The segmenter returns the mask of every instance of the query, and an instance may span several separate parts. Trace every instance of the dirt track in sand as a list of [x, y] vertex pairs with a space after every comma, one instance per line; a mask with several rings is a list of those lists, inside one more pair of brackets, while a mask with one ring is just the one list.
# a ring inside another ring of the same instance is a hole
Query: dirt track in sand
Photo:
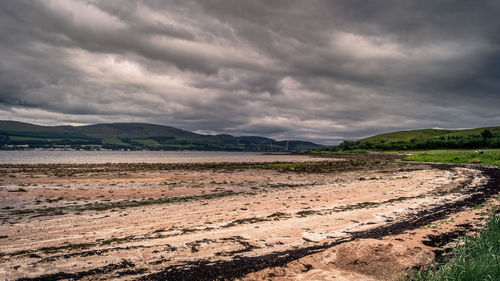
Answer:
[[[486, 173], [480, 169], [439, 165], [412, 165], [393, 162], [385, 158], [356, 160], [348, 164], [325, 162], [310, 164], [272, 164], [258, 163], [242, 164], [169, 166], [113, 165], [93, 167], [78, 165], [52, 167], [44, 166], [2, 166], [0, 175], [0, 238], [0, 276], [8, 280], [27, 278], [51, 279], [192, 280], [228, 279], [327, 280], [333, 276], [347, 280], [395, 279], [403, 267], [428, 264], [437, 245], [431, 243], [421, 244], [437, 233], [456, 232], [461, 224], [464, 232], [479, 227], [485, 217], [482, 210], [471, 210], [467, 208], [480, 203], [496, 194], [491, 185], [493, 172]], [[339, 256], [351, 256], [349, 250], [363, 248], [367, 254], [358, 258], [383, 269], [382, 264], [394, 264], [389, 256], [422, 256], [422, 260], [409, 260], [386, 277]], [[385, 257], [370, 256], [371, 249], [393, 253]], [[402, 221], [407, 222], [404, 227], [392, 227]], [[416, 221], [415, 213], [428, 220]], [[362, 240], [371, 237], [379, 240]]]

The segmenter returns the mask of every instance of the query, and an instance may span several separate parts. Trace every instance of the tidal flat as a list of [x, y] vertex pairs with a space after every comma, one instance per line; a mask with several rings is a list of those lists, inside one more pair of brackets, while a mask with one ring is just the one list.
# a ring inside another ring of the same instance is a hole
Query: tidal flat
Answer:
[[329, 280], [333, 275], [339, 280], [398, 280], [408, 268], [428, 266], [437, 257], [444, 254], [460, 234], [477, 231], [489, 215], [497, 209], [500, 176], [497, 169], [468, 165], [451, 165], [402, 162], [399, 155], [322, 155], [322, 158], [286, 161], [254, 162], [150, 163], [52, 164], [0, 164], [0, 276], [7, 280], [234, 280]]

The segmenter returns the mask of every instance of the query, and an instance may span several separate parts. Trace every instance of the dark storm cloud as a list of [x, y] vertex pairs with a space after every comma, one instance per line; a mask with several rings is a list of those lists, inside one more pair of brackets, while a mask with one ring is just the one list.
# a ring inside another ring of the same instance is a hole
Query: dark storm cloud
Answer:
[[191, 130], [242, 135], [265, 135], [282, 139], [295, 138], [331, 143], [394, 130], [431, 127], [464, 128], [499, 124], [500, 91], [500, 3], [495, 1], [236, 1], [103, 1], [50, 0], [46, 1], [3, 1], [0, 5], [0, 120], [9, 118], [44, 124], [114, 122], [150, 122], [175, 126]]

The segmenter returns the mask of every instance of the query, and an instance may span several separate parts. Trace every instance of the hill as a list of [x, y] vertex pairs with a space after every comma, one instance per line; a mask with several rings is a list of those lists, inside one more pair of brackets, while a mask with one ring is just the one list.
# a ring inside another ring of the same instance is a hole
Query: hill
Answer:
[[321, 150], [328, 151], [371, 150], [406, 150], [451, 148], [455, 149], [466, 148], [500, 148], [500, 126], [498, 127], [488, 127], [472, 129], [458, 130], [430, 129], [426, 129], [403, 131], [399, 131], [390, 133], [386, 133], [354, 141], [344, 141], [338, 146]]
[[[114, 123], [83, 126], [42, 126], [14, 121], [0, 121], [0, 149], [39, 148], [62, 148], [85, 149], [110, 149], [117, 150], [121, 149], [134, 150], [199, 150], [242, 151], [283, 151], [286, 145], [286, 141], [278, 141], [264, 137], [254, 136], [245, 136], [237, 137], [229, 135], [204, 135], [168, 126], [140, 123]], [[298, 141], [288, 141], [288, 150], [302, 151], [322, 147], [310, 142]]]
[[498, 127], [488, 127], [472, 129], [456, 130], [434, 129], [425, 129], [404, 131], [400, 131], [389, 133], [381, 134], [359, 140], [361, 142], [378, 142], [382, 141], [391, 142], [408, 141], [412, 139], [425, 139], [445, 137], [445, 138], [452, 137], [463, 137], [468, 136], [475, 135], [479, 136], [484, 130], [488, 130], [494, 133], [500, 133], [500, 126]]

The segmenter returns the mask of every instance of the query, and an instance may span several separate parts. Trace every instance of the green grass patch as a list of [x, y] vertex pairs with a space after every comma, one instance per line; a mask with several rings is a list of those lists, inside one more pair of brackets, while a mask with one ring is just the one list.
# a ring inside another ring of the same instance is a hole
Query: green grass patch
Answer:
[[475, 150], [436, 150], [414, 151], [409, 151], [404, 153], [409, 153], [414, 154], [403, 159], [406, 161], [432, 162], [451, 163], [473, 163], [493, 165], [500, 166], [500, 149], [486, 149], [484, 150], [480, 150], [478, 154]]
[[54, 141], [61, 141], [61, 139], [53, 138], [46, 138], [34, 137], [16, 136], [9, 136], [10, 141], [16, 142], [29, 141], [37, 141], [41, 142]]
[[155, 140], [153, 139], [133, 139], [134, 142], [141, 144], [145, 146], [149, 146], [158, 147], [162, 145]]
[[102, 142], [104, 143], [102, 144], [114, 145], [127, 146], [131, 146], [130, 144], [123, 142], [120, 139], [111, 137], [109, 138], [103, 138]]
[[492, 280], [500, 280], [500, 216], [496, 216], [491, 218], [486, 228], [481, 231], [479, 235], [475, 236], [466, 236], [463, 240], [463, 245], [457, 246], [449, 256], [429, 270], [425, 271], [424, 270], [411, 273], [407, 280], [418, 281], [446, 281], [450, 280], [465, 281]]
[[419, 139], [437, 137], [460, 136], [464, 137], [471, 135], [480, 135], [483, 130], [487, 129], [494, 133], [500, 133], [500, 126], [496, 127], [490, 127], [470, 129], [460, 130], [431, 129], [425, 129], [405, 131], [400, 131], [383, 134], [378, 135], [362, 139], [362, 141], [377, 141], [381, 140], [388, 141], [408, 141], [415, 138]]

